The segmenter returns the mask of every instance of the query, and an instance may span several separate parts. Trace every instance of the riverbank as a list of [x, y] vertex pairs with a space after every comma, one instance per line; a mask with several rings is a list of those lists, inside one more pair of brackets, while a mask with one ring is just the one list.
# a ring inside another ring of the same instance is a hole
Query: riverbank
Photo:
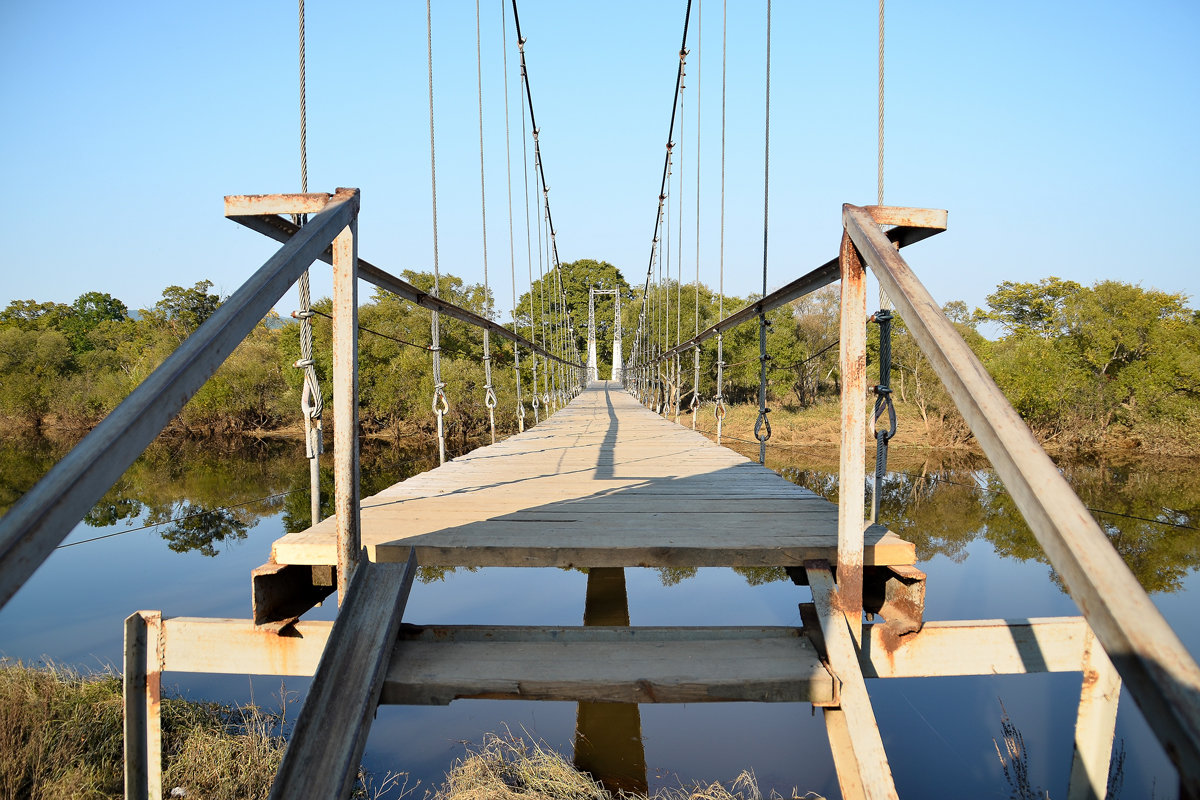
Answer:
[[[123, 797], [123, 713], [121, 677], [113, 672], [87, 676], [59, 666], [31, 667], [18, 662], [0, 661], [0, 797], [39, 800]], [[163, 701], [164, 788], [175, 796], [212, 800], [266, 798], [286, 747], [287, 720], [254, 706], [232, 706], [167, 697]], [[363, 772], [353, 797], [366, 798], [418, 796], [426, 800], [635, 800], [634, 796], [612, 792], [546, 745], [510, 735], [485, 734], [480, 745], [468, 746], [437, 787], [407, 786], [405, 774], [390, 772], [381, 777]], [[652, 794], [652, 800], [763, 800], [753, 773], [744, 772], [726, 786], [719, 783], [662, 789]], [[808, 794], [803, 797], [820, 800], [820, 795]]]
[[[1135, 431], [1114, 427], [1102, 438], [1073, 436], [1066, 434], [1037, 438], [1050, 455], [1120, 458], [1162, 457], [1195, 459], [1197, 455], [1196, 441], [1200, 441], [1200, 419], [1147, 424]], [[956, 458], [983, 457], [983, 452], [961, 418], [953, 417], [924, 419], [912, 404], [896, 403], [897, 433], [890, 443], [892, 451], [908, 451], [914, 454], [937, 452], [944, 457]], [[832, 399], [799, 409], [771, 404], [769, 418], [772, 431], [767, 447], [806, 448], [816, 453], [836, 452], [840, 445], [841, 421], [840, 404]], [[722, 427], [723, 444], [728, 439], [731, 445], [743, 444], [757, 447], [754, 429], [758, 414], [757, 404], [730, 405]], [[707, 402], [697, 412], [696, 429], [713, 439], [717, 436], [713, 404]], [[679, 418], [680, 425], [691, 426], [691, 413], [683, 412]], [[874, 443], [868, 440], [868, 448], [873, 451]]]
[[[60, 666], [33, 667], [0, 659], [0, 797], [52, 800], [71, 798], [120, 798], [124, 794], [122, 677], [112, 672], [88, 676]], [[220, 800], [266, 796], [286, 746], [282, 737], [285, 720], [254, 707], [164, 698], [162, 706], [165, 787], [184, 787], [187, 796]]]

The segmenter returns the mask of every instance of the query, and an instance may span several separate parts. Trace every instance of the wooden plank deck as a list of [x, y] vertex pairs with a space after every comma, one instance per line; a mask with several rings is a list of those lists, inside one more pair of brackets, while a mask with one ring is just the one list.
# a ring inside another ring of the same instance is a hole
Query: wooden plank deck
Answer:
[[[409, 547], [415, 547], [419, 563], [428, 566], [652, 567], [711, 566], [800, 566], [808, 559], [837, 559], [837, 507], [740, 455], [647, 410], [615, 382], [597, 382], [553, 416], [530, 430], [457, 458], [443, 466], [408, 479], [362, 501], [361, 538], [372, 561], [407, 560]], [[336, 564], [335, 520], [328, 519], [310, 529], [286, 535], [273, 544], [272, 555], [277, 564]], [[867, 528], [864, 561], [867, 565], [913, 564], [915, 547], [877, 525]]]

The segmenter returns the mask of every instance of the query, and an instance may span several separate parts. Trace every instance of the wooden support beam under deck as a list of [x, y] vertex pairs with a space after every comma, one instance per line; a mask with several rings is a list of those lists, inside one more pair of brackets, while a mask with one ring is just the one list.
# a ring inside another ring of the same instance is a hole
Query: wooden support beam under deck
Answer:
[[383, 684], [383, 677], [391, 657], [392, 650], [417, 567], [415, 552], [405, 564], [373, 564], [364, 560], [353, 575], [338, 618], [331, 631], [307, 697], [271, 791], [270, 798], [318, 797], [322, 798], [349, 797]]
[[[840, 681], [840, 710], [844, 716], [844, 732], [841, 725], [843, 719], [834, 718], [835, 729], [830, 738], [841, 785], [850, 789], [856, 784], [847, 771], [854, 768], [865, 799], [898, 800], [892, 775], [860, 666], [848, 616], [841, 606], [843, 601], [827, 562], [814, 561], [805, 564], [830, 667]], [[851, 610], [861, 616], [861, 603]], [[849, 752], [843, 751], [847, 738], [850, 746]]]

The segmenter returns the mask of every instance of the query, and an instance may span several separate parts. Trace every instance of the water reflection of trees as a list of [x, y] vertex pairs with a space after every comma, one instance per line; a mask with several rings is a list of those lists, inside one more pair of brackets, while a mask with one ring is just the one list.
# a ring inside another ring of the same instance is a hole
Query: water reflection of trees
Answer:
[[[262, 518], [283, 513], [284, 528], [291, 532], [309, 527], [309, 468], [300, 443], [276, 440], [213, 447], [201, 442], [155, 442], [82, 519], [87, 526], [102, 528], [125, 523], [125, 527], [156, 526], [171, 550], [214, 556], [226, 545], [243, 539]], [[63, 456], [69, 448], [43, 439], [0, 441], [0, 513], [6, 510]], [[362, 476], [364, 497], [431, 466], [429, 455], [404, 450], [383, 442], [368, 442], [362, 449]], [[332, 454], [324, 455], [321, 473], [323, 515], [333, 514]]]
[[[1200, 566], [1200, 477], [1190, 464], [1171, 461], [1060, 463], [1063, 473], [1147, 592], [1172, 592], [1181, 588], [1183, 578]], [[919, 561], [943, 555], [957, 562], [967, 558], [967, 545], [978, 539], [987, 540], [1001, 557], [1050, 563], [995, 473], [972, 464], [903, 463], [884, 480], [880, 519], [894, 532], [915, 544]], [[816, 469], [785, 463], [776, 467], [784, 477], [835, 502], [837, 498], [837, 467], [823, 464]], [[1062, 588], [1058, 575], [1052, 573], [1052, 580]]]

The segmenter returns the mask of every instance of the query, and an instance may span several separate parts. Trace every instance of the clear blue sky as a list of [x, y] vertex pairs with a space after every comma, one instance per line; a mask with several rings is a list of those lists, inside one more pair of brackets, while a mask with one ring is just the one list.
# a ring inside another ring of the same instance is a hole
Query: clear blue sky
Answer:
[[[1190, 241], [1199, 215], [1200, 6], [1193, 2], [936, 3], [891, 1], [888, 11], [887, 201], [950, 209], [950, 231], [907, 252], [938, 301], [961, 299], [978, 306], [998, 282], [1056, 275], [1085, 283], [1112, 278], [1200, 297], [1200, 259]], [[0, 4], [0, 104], [7, 117], [0, 134], [6, 260], [0, 305], [22, 298], [68, 302], [86, 290], [108, 290], [134, 308], [153, 304], [165, 286], [211, 279], [223, 294], [231, 292], [274, 250], [272, 243], [221, 218], [222, 195], [298, 189], [296, 9], [292, 2], [49, 2]], [[561, 257], [610, 260], [636, 285], [645, 276], [685, 3], [521, 1], [520, 7]], [[424, 4], [308, 1], [309, 188], [361, 187], [360, 254], [393, 272], [432, 265]], [[775, 3], [773, 33], [770, 287], [780, 285], [836, 253], [841, 202], [871, 203], [875, 194], [875, 1]], [[434, 36], [442, 271], [482, 280], [473, 3], [435, 3]], [[755, 292], [761, 280], [765, 6], [730, 2], [725, 283], [731, 294]], [[697, 86], [701, 96], [701, 280], [717, 283], [721, 5], [703, 2], [703, 43], [697, 44], [694, 7], [684, 136], [684, 279], [694, 276]], [[499, 0], [483, 0], [490, 272], [501, 311], [510, 300]], [[526, 272], [515, 49], [509, 35], [518, 275]], [[328, 270], [314, 270], [316, 293], [329, 293]]]

